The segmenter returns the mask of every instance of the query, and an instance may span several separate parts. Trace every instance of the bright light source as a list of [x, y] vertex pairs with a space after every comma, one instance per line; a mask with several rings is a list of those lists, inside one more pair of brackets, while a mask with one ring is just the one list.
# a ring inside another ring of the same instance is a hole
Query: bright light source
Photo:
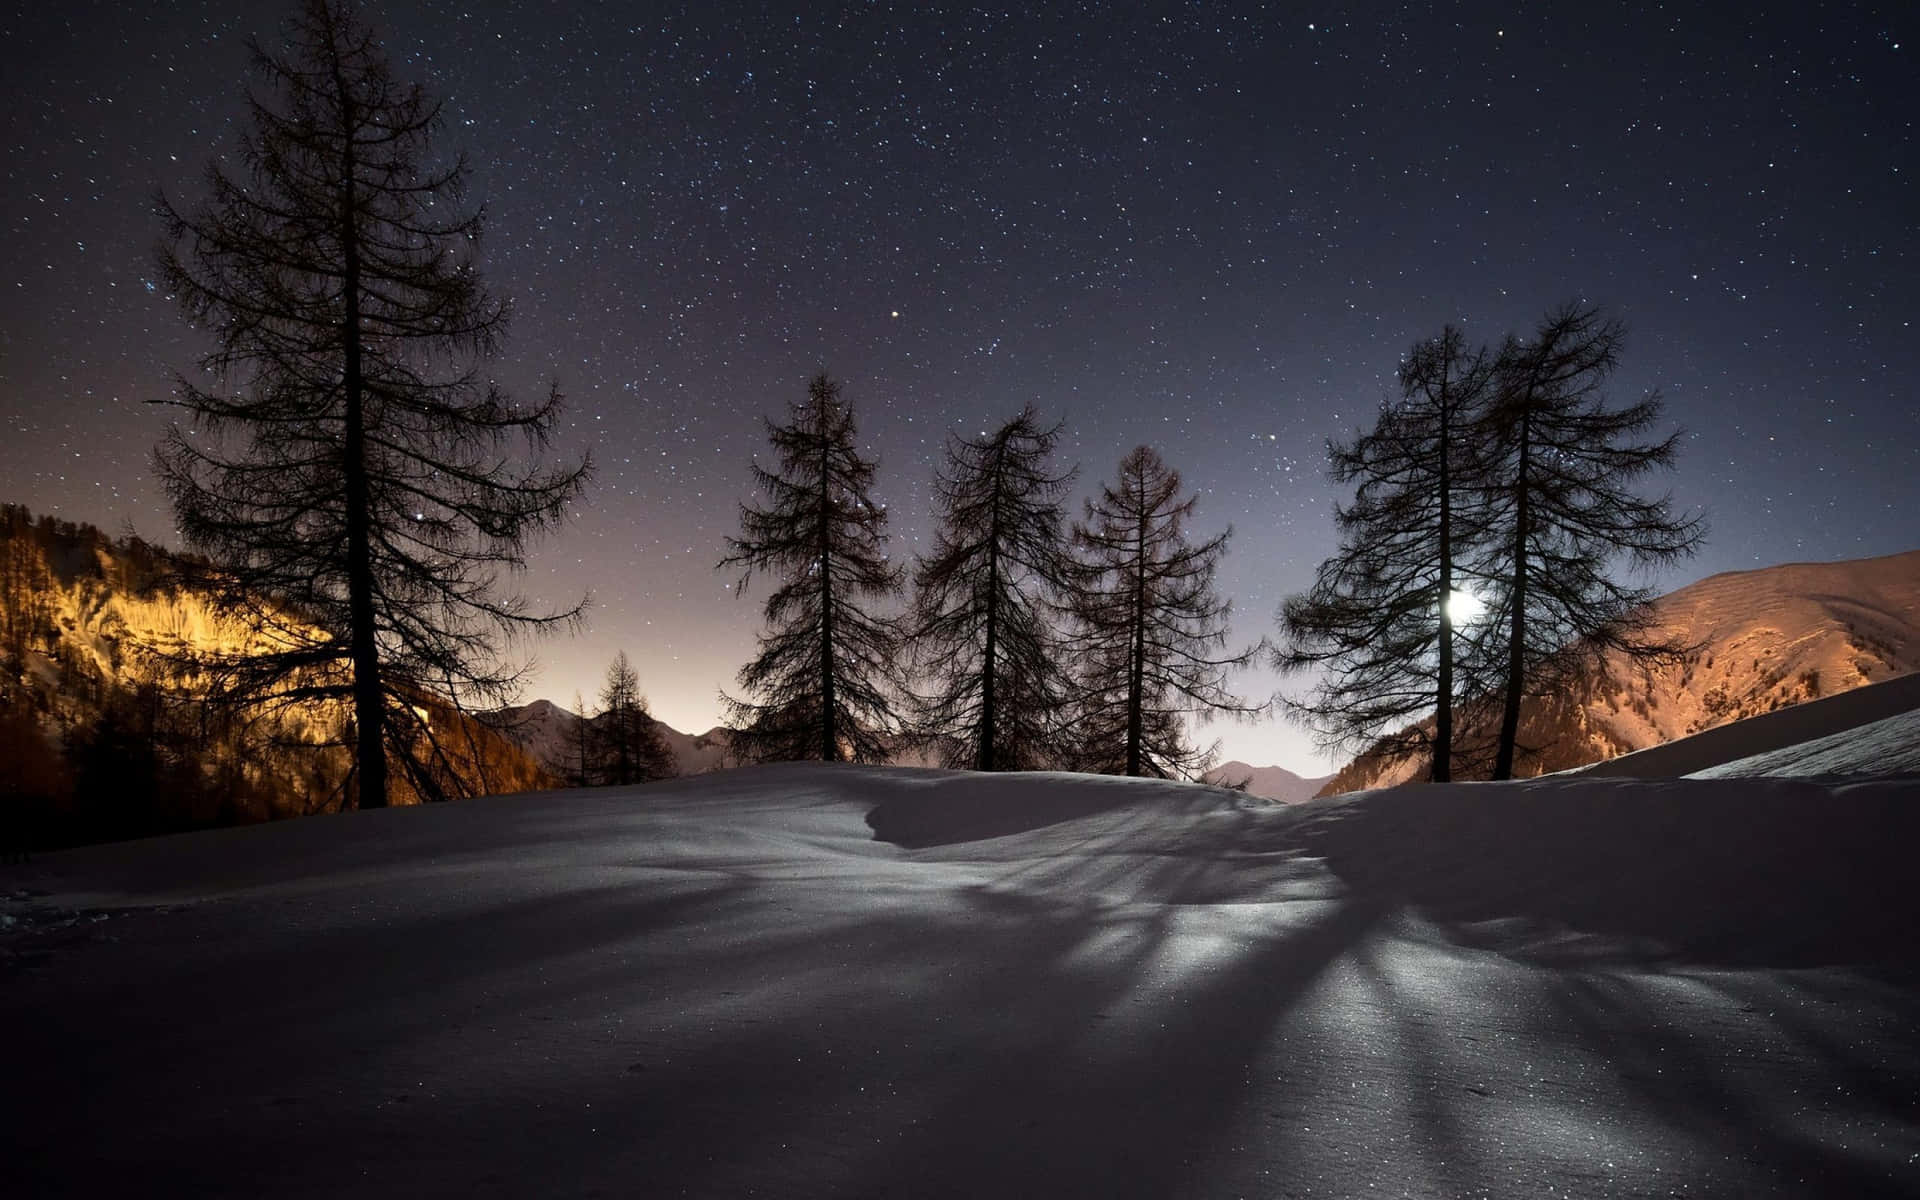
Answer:
[[1447, 614], [1451, 622], [1456, 626], [1467, 624], [1480, 615], [1485, 610], [1485, 603], [1471, 591], [1455, 590], [1450, 593], [1447, 603]]

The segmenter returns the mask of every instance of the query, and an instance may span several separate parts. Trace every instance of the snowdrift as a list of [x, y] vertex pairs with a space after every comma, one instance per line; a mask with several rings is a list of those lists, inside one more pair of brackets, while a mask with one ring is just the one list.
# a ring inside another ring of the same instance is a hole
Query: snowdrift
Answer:
[[1289, 807], [1214, 789], [1161, 782], [796, 765], [734, 771], [631, 789], [539, 794], [317, 819], [63, 852], [0, 876], [0, 1021], [12, 1031], [0, 1170], [9, 1194], [922, 1196], [1691, 1195], [1911, 1195], [1920, 1189], [1920, 981], [1907, 864], [1920, 788], [1912, 779], [1551, 780], [1379, 791]]
[[[1887, 775], [1920, 771], [1920, 672], [1703, 731], [1692, 736], [1568, 772], [1589, 777], [1665, 778], [1713, 770], [1722, 775], [1849, 774]], [[1818, 752], [1824, 765], [1814, 770], [1786, 769], [1787, 764]], [[1861, 727], [1885, 722], [1876, 737], [1853, 734]], [[1909, 734], [1903, 741], [1897, 734], [1905, 728]], [[1744, 768], [1734, 764], [1753, 758]], [[1754, 756], [1775, 755], [1763, 762]]]
[[1524, 956], [1558, 956], [1588, 960], [1787, 966], [1920, 963], [1920, 896], [1909, 880], [1915, 844], [1920, 844], [1920, 780], [1880, 780], [1834, 787], [1780, 779], [1598, 782], [1554, 777], [1521, 785], [1419, 785], [1369, 793], [1310, 822], [1297, 834], [1306, 852], [1320, 855], [1358, 897], [1414, 907], [1470, 942]]
[[1096, 815], [1145, 810], [1167, 817], [1187, 817], [1266, 806], [1266, 802], [1227, 790], [1147, 779], [1121, 779], [1065, 773], [1030, 773], [916, 772], [892, 777], [900, 780], [897, 794], [883, 798], [865, 817], [876, 838], [912, 849], [1002, 837]]

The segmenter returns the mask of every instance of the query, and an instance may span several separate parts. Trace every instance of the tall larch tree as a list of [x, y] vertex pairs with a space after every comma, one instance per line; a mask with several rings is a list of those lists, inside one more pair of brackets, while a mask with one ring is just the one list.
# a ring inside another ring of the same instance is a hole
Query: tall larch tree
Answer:
[[1547, 314], [1531, 340], [1508, 339], [1498, 358], [1496, 392], [1482, 437], [1492, 455], [1489, 553], [1480, 571], [1497, 585], [1491, 601], [1504, 632], [1501, 713], [1492, 778], [1509, 779], [1524, 748], [1516, 745], [1521, 703], [1524, 696], [1546, 693], [1611, 650], [1642, 660], [1677, 656], [1686, 646], [1650, 635], [1652, 588], [1621, 583], [1609, 571], [1618, 558], [1643, 571], [1691, 555], [1706, 537], [1702, 518], [1677, 511], [1670, 496], [1644, 497], [1636, 490], [1646, 475], [1673, 467], [1681, 432], [1652, 438], [1663, 411], [1657, 393], [1621, 407], [1611, 406], [1604, 387], [1619, 364], [1625, 327], [1596, 307], [1568, 304]]
[[901, 636], [894, 620], [875, 609], [901, 591], [904, 573], [886, 556], [886, 511], [871, 497], [877, 463], [859, 450], [853, 410], [841, 397], [840, 385], [823, 372], [810, 380], [806, 399], [792, 405], [786, 423], [767, 422], [776, 460], [772, 471], [755, 464], [752, 475], [765, 503], [740, 506], [741, 534], [729, 539], [721, 567], [741, 570], [737, 591], [744, 595], [756, 572], [772, 573], [779, 582], [766, 601], [759, 653], [737, 675], [746, 697], [721, 696], [731, 719], [734, 756], [746, 762], [797, 760], [883, 762], [889, 755], [888, 739], [901, 728], [895, 702]]
[[561, 522], [586, 479], [586, 462], [546, 470], [534, 465], [561, 413], [557, 392], [526, 408], [512, 403], [484, 375], [480, 364], [499, 349], [507, 310], [484, 289], [474, 261], [482, 214], [462, 203], [467, 163], [432, 159], [442, 109], [417, 86], [398, 81], [378, 40], [350, 0], [308, 0], [280, 53], [252, 47], [260, 89], [249, 95], [250, 126], [237, 155], [209, 166], [204, 204], [188, 212], [163, 196], [160, 271], [196, 329], [212, 341], [201, 382], [181, 375], [170, 402], [184, 412], [155, 455], [183, 537], [217, 564], [209, 578], [228, 610], [244, 615], [255, 633], [250, 651], [206, 660], [222, 699], [273, 706], [340, 699], [350, 705], [355, 797], [362, 808], [387, 803], [390, 759], [423, 796], [466, 789], [416, 700], [429, 689], [467, 706], [508, 700], [521, 673], [499, 653], [504, 639], [576, 618], [579, 608], [539, 613], [500, 589], [500, 573], [521, 567], [530, 537]]
[[638, 675], [624, 651], [620, 651], [609, 666], [599, 698], [602, 711], [591, 727], [591, 741], [595, 748], [596, 778], [602, 783], [622, 786], [673, 777], [677, 772], [675, 756], [640, 689]]
[[916, 563], [911, 633], [915, 664], [930, 686], [917, 702], [920, 734], [941, 750], [946, 765], [987, 771], [1040, 769], [1059, 765], [1061, 716], [1067, 685], [1052, 618], [1070, 567], [1063, 501], [1076, 472], [1050, 465], [1061, 428], [1042, 426], [1031, 405], [989, 435], [950, 438], [944, 468], [935, 476], [936, 532], [933, 550]]
[[1211, 763], [1213, 748], [1195, 748], [1188, 739], [1187, 718], [1220, 714], [1246, 716], [1262, 711], [1227, 690], [1227, 672], [1250, 661], [1262, 646], [1227, 652], [1230, 604], [1217, 595], [1214, 576], [1232, 530], [1195, 544], [1186, 534], [1196, 498], [1181, 499], [1181, 479], [1150, 447], [1139, 446], [1122, 460], [1116, 482], [1103, 485], [1099, 497], [1086, 503], [1084, 520], [1073, 525], [1075, 559], [1071, 605], [1074, 621], [1068, 649], [1078, 666], [1073, 733], [1082, 769], [1133, 776], [1195, 777]]
[[[1465, 565], [1473, 561], [1486, 537], [1484, 462], [1476, 447], [1491, 396], [1492, 355], [1468, 346], [1462, 331], [1448, 325], [1439, 336], [1417, 343], [1399, 367], [1400, 398], [1382, 409], [1372, 429], [1351, 441], [1328, 446], [1334, 482], [1355, 485], [1354, 499], [1334, 510], [1342, 540], [1336, 553], [1320, 564], [1310, 590], [1285, 602], [1280, 613], [1282, 640], [1272, 661], [1283, 672], [1318, 672], [1318, 681], [1309, 698], [1287, 704], [1329, 746], [1392, 756], [1428, 751], [1432, 781], [1449, 781], [1456, 752], [1454, 710], [1457, 697], [1477, 694], [1486, 681], [1477, 655], [1462, 663], [1456, 618]], [[1476, 628], [1471, 646], [1484, 641]]]

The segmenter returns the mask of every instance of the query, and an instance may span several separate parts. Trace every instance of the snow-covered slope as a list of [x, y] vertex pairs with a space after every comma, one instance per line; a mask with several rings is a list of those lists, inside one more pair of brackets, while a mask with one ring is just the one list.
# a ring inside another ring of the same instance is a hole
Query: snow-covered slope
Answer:
[[[1539, 757], [1518, 767], [1522, 774], [1561, 770], [1652, 747], [1711, 728], [1920, 670], [1920, 550], [1892, 556], [1827, 563], [1804, 563], [1716, 575], [1670, 593], [1656, 602], [1657, 632], [1700, 646], [1682, 662], [1645, 670], [1614, 656], [1603, 671], [1555, 697], [1528, 700], [1523, 709], [1520, 744], [1546, 748]], [[1425, 761], [1405, 758], [1348, 764], [1327, 787], [1330, 793], [1397, 784], [1422, 776]]]
[[1920, 777], [1920, 707], [1848, 730], [1791, 746], [1760, 752], [1692, 773], [1694, 778], [1831, 778], [1863, 775]]
[[[1912, 770], [1911, 762], [1920, 752], [1920, 735], [1904, 748], [1888, 741], [1902, 730], [1920, 727], [1920, 672], [1709, 729], [1694, 735], [1578, 769], [1579, 774], [1592, 777], [1670, 778], [1685, 775], [1803, 775], [1810, 754], [1827, 764], [1825, 774], [1890, 775]], [[1777, 763], [1781, 769], [1767, 769], [1762, 763]]]
[[62, 852], [0, 878], [0, 1028], [9, 1029], [0, 1168], [9, 1195], [1314, 1196], [1888, 1196], [1920, 1193], [1920, 958], [1909, 850], [1920, 831], [1920, 781], [1555, 779], [1388, 790], [1285, 807], [1210, 788], [1142, 780], [787, 764], [655, 784], [353, 814]]

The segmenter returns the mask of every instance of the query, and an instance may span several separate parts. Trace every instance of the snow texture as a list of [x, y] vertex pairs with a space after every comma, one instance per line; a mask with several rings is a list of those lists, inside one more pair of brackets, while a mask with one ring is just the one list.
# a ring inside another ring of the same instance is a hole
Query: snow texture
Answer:
[[380, 1196], [1698, 1196], [1913, 1195], [1920, 1190], [1920, 1013], [1909, 848], [1920, 827], [1916, 781], [1545, 779], [1513, 784], [1427, 785], [1285, 806], [1199, 785], [1087, 777], [792, 765], [745, 769], [633, 788], [538, 794], [338, 816], [76, 850], [7, 869], [0, 998], [11, 1114], [0, 1126], [0, 1191], [7, 1195]]
[[1899, 775], [1920, 771], [1920, 672], [1754, 717], [1567, 773], [1586, 776], [1658, 778], [1697, 774], [1709, 776]]

